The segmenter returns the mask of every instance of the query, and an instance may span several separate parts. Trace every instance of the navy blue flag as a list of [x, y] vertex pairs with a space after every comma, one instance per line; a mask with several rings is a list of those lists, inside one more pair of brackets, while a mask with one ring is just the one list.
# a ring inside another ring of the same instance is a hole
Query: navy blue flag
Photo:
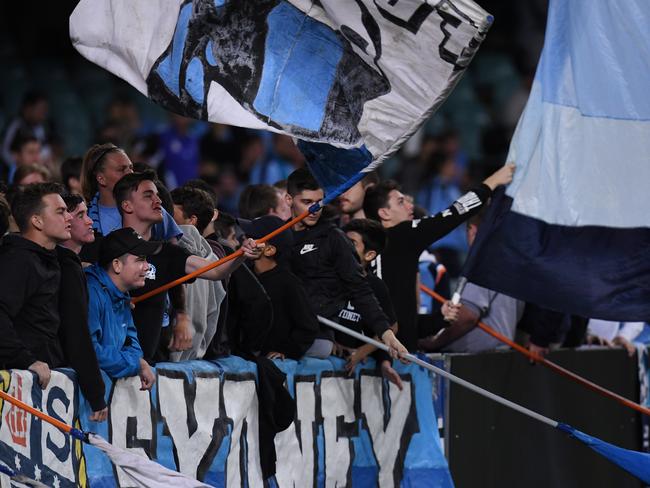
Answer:
[[463, 74], [493, 19], [471, 0], [317, 0], [149, 0], [140, 2], [120, 0], [81, 0], [69, 20], [72, 43], [83, 56], [129, 82], [141, 92], [168, 110], [199, 119], [287, 134], [301, 141], [300, 147], [326, 193], [332, 195], [359, 179], [361, 172], [370, 171], [398, 149], [442, 103]]
[[481, 228], [465, 273], [470, 281], [546, 308], [587, 317], [621, 321], [647, 321], [650, 317], [650, 161], [650, 29], [650, 10], [645, 0], [618, 2], [602, 0], [550, 0], [545, 43], [529, 99], [513, 137], [508, 160], [517, 163], [515, 178], [504, 194], [497, 195]]

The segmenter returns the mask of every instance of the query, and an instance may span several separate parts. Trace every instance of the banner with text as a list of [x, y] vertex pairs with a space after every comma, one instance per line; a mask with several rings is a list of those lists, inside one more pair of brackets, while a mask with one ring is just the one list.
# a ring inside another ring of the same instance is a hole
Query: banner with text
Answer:
[[[8, 393], [62, 421], [101, 435], [114, 444], [155, 460], [161, 464], [215, 486], [314, 487], [318, 486], [453, 487], [447, 463], [442, 453], [434, 404], [435, 397], [430, 373], [415, 365], [395, 364], [404, 384], [403, 392], [382, 379], [370, 361], [350, 377], [343, 369], [343, 361], [335, 358], [327, 360], [279, 361], [275, 362], [287, 375], [287, 385], [297, 404], [296, 420], [288, 429], [276, 436], [277, 470], [275, 479], [263, 480], [260, 466], [258, 428], [258, 403], [255, 365], [234, 356], [212, 361], [158, 364], [156, 387], [150, 392], [140, 391], [139, 378], [132, 378], [106, 383], [109, 406], [109, 420], [101, 424], [89, 422], [90, 408], [79, 394], [71, 371], [63, 370], [53, 373], [51, 383], [42, 391], [29, 371], [0, 371], [0, 387]], [[125, 476], [97, 449], [74, 440], [10, 404], [0, 402], [0, 462], [15, 472], [56, 488], [81, 486], [95, 488], [132, 486]], [[5, 476], [1, 486], [10, 486]]]

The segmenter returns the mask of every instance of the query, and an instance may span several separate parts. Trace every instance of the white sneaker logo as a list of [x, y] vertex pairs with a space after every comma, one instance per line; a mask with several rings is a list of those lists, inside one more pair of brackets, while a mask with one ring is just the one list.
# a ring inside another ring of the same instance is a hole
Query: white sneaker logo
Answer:
[[303, 255], [312, 251], [317, 250], [317, 249], [314, 244], [305, 244], [300, 251], [300, 254]]

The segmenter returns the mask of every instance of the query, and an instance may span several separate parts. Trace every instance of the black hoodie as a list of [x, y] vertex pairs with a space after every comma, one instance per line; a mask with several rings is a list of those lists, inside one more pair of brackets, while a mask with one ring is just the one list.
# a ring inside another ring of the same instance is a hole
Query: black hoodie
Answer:
[[[350, 301], [352, 305], [364, 318], [365, 323], [373, 329], [367, 333], [380, 336], [388, 329], [389, 323], [365, 277], [352, 243], [342, 231], [333, 224], [321, 219], [316, 225], [301, 231], [294, 231], [294, 243], [291, 254], [291, 266], [293, 273], [301, 279], [314, 313], [333, 320], [337, 320], [339, 312]], [[320, 336], [330, 339], [334, 337], [332, 330], [323, 328]]]
[[59, 314], [60, 318], [59, 337], [66, 363], [75, 370], [80, 388], [94, 411], [99, 411], [107, 406], [104, 399], [105, 387], [91, 339], [88, 324], [88, 291], [85, 275], [79, 258], [75, 252], [62, 246], [57, 246], [57, 252], [61, 273], [61, 284], [59, 294]]
[[52, 368], [61, 367], [64, 362], [58, 335], [59, 324], [58, 297], [60, 278], [60, 268], [55, 250], [48, 250], [29, 240], [17, 235], [9, 235], [3, 238], [3, 243], [0, 247], [0, 268], [2, 275], [0, 282], [0, 357], [0, 368], [28, 369], [31, 364], [38, 360], [45, 362]]

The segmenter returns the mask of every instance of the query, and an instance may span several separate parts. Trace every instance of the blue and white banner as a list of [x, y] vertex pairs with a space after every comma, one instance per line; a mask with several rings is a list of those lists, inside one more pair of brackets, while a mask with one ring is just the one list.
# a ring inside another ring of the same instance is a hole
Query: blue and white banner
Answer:
[[480, 45], [493, 19], [471, 0], [192, 0], [81, 0], [70, 18], [70, 34], [73, 44], [83, 56], [129, 82], [141, 92], [169, 110], [199, 119], [282, 133], [313, 143], [326, 143], [325, 149], [306, 142], [301, 145], [318, 180], [331, 190], [371, 164], [376, 165], [398, 149], [447, 97]]
[[[429, 373], [418, 366], [395, 364], [404, 384], [402, 392], [378, 376], [371, 362], [357, 369], [355, 376], [348, 377], [340, 359], [275, 362], [287, 375], [288, 388], [297, 401], [296, 421], [286, 430], [276, 436], [277, 468], [275, 479], [263, 481], [260, 468], [258, 429], [259, 423], [255, 365], [235, 356], [213, 362], [199, 361], [158, 364], [156, 386], [151, 392], [141, 391], [137, 377], [108, 383], [109, 421], [101, 424], [88, 422], [89, 406], [78, 394], [72, 374], [65, 370], [54, 372], [49, 387], [42, 391], [28, 371], [0, 372], [3, 390], [69, 424], [97, 433], [116, 446], [153, 459], [162, 465], [214, 486], [287, 487], [346, 486], [373, 487], [452, 487], [453, 483], [441, 447], [433, 401], [432, 379]], [[98, 449], [78, 442], [5, 402], [1, 409], [0, 434], [0, 462], [15, 472], [54, 487], [133, 487], [133, 482]]]
[[650, 153], [650, 9], [646, 0], [550, 0], [545, 43], [529, 99], [512, 141], [508, 160], [517, 163], [516, 177], [503, 196], [497, 198], [476, 243], [478, 251], [468, 273], [469, 279], [481, 285], [548, 308], [587, 317], [618, 321], [644, 321], [650, 317]]

